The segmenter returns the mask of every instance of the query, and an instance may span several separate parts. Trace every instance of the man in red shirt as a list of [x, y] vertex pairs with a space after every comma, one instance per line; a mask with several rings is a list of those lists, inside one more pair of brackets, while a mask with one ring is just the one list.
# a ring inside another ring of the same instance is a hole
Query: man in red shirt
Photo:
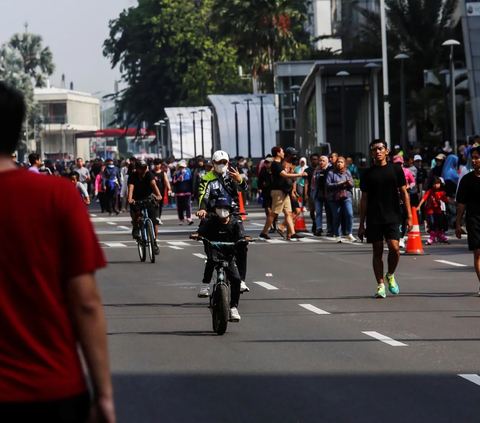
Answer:
[[[16, 167], [12, 160], [12, 154], [16, 149], [25, 115], [25, 104], [21, 94], [4, 83], [0, 82], [0, 183], [8, 207], [0, 207], [0, 220], [3, 224], [0, 233], [0, 326], [0, 420], [4, 423], [42, 422], [61, 423], [85, 423], [90, 415], [93, 421], [115, 423], [112, 386], [108, 358], [105, 318], [94, 275], [96, 270], [107, 265], [81, 198], [70, 182], [64, 178], [44, 178]], [[93, 415], [90, 414], [90, 397], [78, 350], [84, 357], [93, 387]], [[75, 246], [64, 246], [64, 239], [75, 239]], [[35, 203], [35, 213], [31, 213], [31, 205]]]

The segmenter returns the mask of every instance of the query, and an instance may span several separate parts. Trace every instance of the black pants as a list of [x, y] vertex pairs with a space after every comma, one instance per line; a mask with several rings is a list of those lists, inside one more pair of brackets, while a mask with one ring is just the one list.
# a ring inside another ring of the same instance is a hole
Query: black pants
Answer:
[[[236, 261], [232, 261], [228, 267], [224, 269], [227, 277], [230, 282], [231, 292], [231, 296], [230, 307], [238, 307], [240, 296], [240, 287], [241, 281], [238, 267]], [[204, 279], [202, 283], [209, 284], [212, 278], [215, 267], [215, 262], [212, 260], [207, 260], [205, 269], [204, 274]]]
[[191, 196], [189, 195], [176, 195], [177, 213], [178, 217], [181, 222], [183, 222], [185, 218], [189, 221], [191, 220]]
[[105, 193], [103, 192], [98, 192], [98, 197], [102, 213], [105, 212], [106, 208], [106, 200]]
[[117, 199], [117, 188], [111, 189], [107, 187], [105, 195], [106, 199], [106, 210], [108, 213], [112, 213], [117, 211], [118, 202]]
[[90, 405], [90, 397], [88, 391], [80, 395], [62, 400], [49, 402], [0, 403], [0, 421], [3, 423], [30, 423], [37, 422], [60, 423], [85, 423], [89, 417]]

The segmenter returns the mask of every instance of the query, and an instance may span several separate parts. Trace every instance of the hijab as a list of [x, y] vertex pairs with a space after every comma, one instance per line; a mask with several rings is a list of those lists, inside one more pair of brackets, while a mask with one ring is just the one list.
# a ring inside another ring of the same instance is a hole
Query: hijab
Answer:
[[[298, 173], [302, 173], [306, 171], [304, 170], [308, 167], [307, 165], [307, 161], [305, 157], [302, 157], [299, 162], [299, 164], [300, 172]], [[301, 166], [302, 160], [305, 164], [306, 165]]]
[[[340, 157], [337, 158], [337, 161], [334, 166], [335, 166], [335, 171], [340, 174], [343, 174], [347, 172], [346, 160], [345, 158], [340, 156]], [[342, 159], [344, 163], [344, 167], [343, 170], [338, 169], [338, 168], [336, 163], [341, 159]]]
[[458, 184], [459, 179], [459, 175], [456, 169], [456, 167], [458, 163], [458, 156], [452, 154], [448, 156], [444, 165], [441, 176], [445, 181], [450, 180], [456, 184]]

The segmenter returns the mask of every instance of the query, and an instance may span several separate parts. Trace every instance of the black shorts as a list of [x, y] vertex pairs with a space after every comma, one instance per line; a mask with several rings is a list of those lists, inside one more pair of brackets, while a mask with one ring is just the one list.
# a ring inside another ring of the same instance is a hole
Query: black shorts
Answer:
[[266, 209], [267, 208], [272, 208], [272, 199], [271, 195], [268, 195], [263, 197], [262, 207]]
[[469, 228], [467, 224], [466, 230], [467, 228], [467, 232], [468, 246], [470, 251], [474, 251], [475, 250], [480, 249], [480, 229], [478, 228]]
[[368, 243], [382, 242], [384, 240], [394, 240], [399, 241], [401, 236], [401, 223], [379, 224], [366, 224], [366, 231], [365, 235]]
[[411, 207], [418, 207], [419, 201], [419, 194], [417, 193], [413, 194], [410, 194], [410, 203]]
[[298, 201], [296, 200], [292, 200], [291, 198], [291, 203], [292, 211], [294, 211], [299, 208], [300, 208], [300, 205]]
[[[159, 223], [156, 217], [157, 215], [156, 209], [154, 204], [150, 202], [145, 205], [146, 210], [148, 211], [148, 215], [149, 217], [152, 221], [155, 227], [159, 224]], [[142, 206], [140, 205], [135, 204], [131, 204], [131, 213], [137, 213], [141, 211]]]

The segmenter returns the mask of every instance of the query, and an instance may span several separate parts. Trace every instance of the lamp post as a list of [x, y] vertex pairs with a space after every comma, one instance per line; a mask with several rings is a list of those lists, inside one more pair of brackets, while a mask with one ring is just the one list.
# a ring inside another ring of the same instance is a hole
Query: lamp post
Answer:
[[279, 140], [278, 144], [281, 145], [283, 136], [283, 112], [282, 108], [283, 104], [283, 98], [284, 92], [280, 91], [275, 93], [278, 97], [279, 105], [278, 111], [279, 127]]
[[442, 45], [450, 48], [449, 62], [450, 72], [450, 84], [451, 106], [451, 126], [450, 124], [451, 130], [452, 146], [454, 154], [457, 154], [457, 134], [456, 111], [456, 98], [455, 75], [454, 61], [453, 57], [454, 47], [461, 44], [456, 40], [452, 39], [445, 41]]
[[445, 124], [443, 130], [444, 135], [443, 136], [443, 141], [446, 141], [446, 137], [450, 134], [451, 134], [450, 123], [450, 113], [449, 109], [450, 109], [448, 101], [448, 90], [447, 77], [450, 73], [450, 69], [443, 69], [443, 70], [439, 72], [439, 74], [444, 76], [444, 94], [445, 120]]
[[371, 140], [378, 138], [375, 130], [376, 126], [375, 124], [376, 118], [375, 97], [377, 89], [376, 88], [375, 70], [382, 67], [376, 63], [371, 62], [366, 65], [365, 64], [365, 68], [371, 69], [370, 80], [370, 88], [371, 110]]
[[209, 106], [210, 111], [211, 115], [210, 119], [211, 129], [211, 141], [212, 145], [211, 152], [211, 157], [213, 157], [214, 151], [214, 150], [216, 147], [214, 141], [214, 108], [213, 106]]
[[395, 56], [394, 59], [401, 61], [401, 126], [402, 124], [401, 133], [401, 143], [404, 152], [408, 152], [407, 143], [407, 128], [406, 105], [406, 96], [405, 77], [404, 64], [405, 60], [410, 57], [406, 54], [402, 53]]
[[248, 156], [251, 157], [251, 132], [250, 113], [250, 109], [249, 104], [254, 100], [252, 99], [248, 98], [243, 100], [247, 103], [247, 122], [248, 142]]
[[[267, 96], [265, 95], [259, 95], [258, 98], [260, 98], [261, 110], [261, 137], [262, 151], [262, 155], [263, 159], [266, 156], [265, 151], [265, 134], [264, 115], [264, 108], [263, 99]], [[251, 154], [250, 157], [248, 158], [251, 158]]]
[[195, 116], [197, 112], [198, 111], [193, 111], [191, 112], [193, 121], [193, 126], [194, 144], [194, 157], [197, 157], [196, 139], [196, 127]]
[[159, 122], [155, 122], [154, 125], [156, 127], [157, 143], [156, 142], [157, 148], [157, 158], [160, 158], [160, 150], [159, 145], [160, 141], [159, 132], [159, 127], [161, 126], [161, 122], [164, 122], [162, 121], [157, 121]]
[[238, 118], [237, 105], [240, 104], [238, 101], [235, 101], [230, 104], [234, 105], [235, 111], [235, 129], [236, 149], [236, 155], [238, 158], [239, 154], [239, 143]]
[[389, 148], [391, 144], [390, 127], [390, 108], [389, 89], [388, 66], [387, 41], [387, 32], [386, 13], [386, 9], [385, 0], [380, 0], [381, 29], [382, 47], [382, 54], [383, 76], [383, 86], [384, 96], [383, 100], [384, 106], [384, 131], [385, 133], [384, 140]]
[[182, 124], [182, 118], [183, 114], [179, 113], [177, 116], [179, 117], [179, 121], [180, 125], [179, 124], [180, 136], [180, 159], [183, 159], [183, 141]]
[[298, 98], [297, 100], [298, 93], [301, 88], [299, 85], [294, 85], [290, 87], [291, 91], [293, 91], [294, 95], [294, 126], [296, 130], [297, 122], [297, 112]]
[[200, 119], [201, 129], [201, 135], [202, 153], [202, 157], [205, 157], [204, 144], [204, 138], [203, 121], [203, 113], [205, 113], [205, 111], [204, 109], [200, 109], [199, 111], [201, 115], [201, 121]]
[[351, 75], [347, 72], [345, 71], [341, 71], [336, 74], [336, 75], [340, 77], [341, 77], [342, 82], [341, 97], [341, 102], [342, 124], [342, 154], [346, 154], [346, 115], [345, 111], [346, 107], [345, 90], [345, 77]]
[[[168, 127], [167, 123], [169, 119], [167, 118], [169, 117], [165, 117], [164, 120], [160, 121], [162, 125], [160, 129], [161, 129], [162, 150], [162, 156], [163, 158], [167, 158], [169, 154], [170, 146], [168, 134]], [[166, 141], [164, 137], [164, 132], [163, 128], [167, 128], [167, 136]]]

